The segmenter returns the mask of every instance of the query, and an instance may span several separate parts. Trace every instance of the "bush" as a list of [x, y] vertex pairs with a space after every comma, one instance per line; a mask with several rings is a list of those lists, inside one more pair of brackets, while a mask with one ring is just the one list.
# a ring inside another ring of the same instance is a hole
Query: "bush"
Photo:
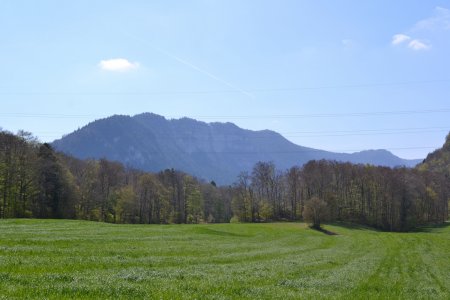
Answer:
[[317, 197], [313, 197], [305, 203], [304, 214], [304, 218], [306, 222], [310, 223], [312, 228], [320, 229], [321, 222], [327, 221], [329, 214], [329, 209], [327, 203], [323, 200]]
[[236, 216], [234, 216], [230, 219], [230, 223], [239, 223], [240, 221], [238, 217], [239, 216], [234, 215]]

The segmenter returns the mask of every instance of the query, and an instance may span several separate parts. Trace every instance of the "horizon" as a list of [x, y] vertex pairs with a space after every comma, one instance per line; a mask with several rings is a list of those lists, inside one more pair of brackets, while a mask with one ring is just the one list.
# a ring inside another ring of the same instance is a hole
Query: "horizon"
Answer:
[[423, 159], [430, 152], [441, 147], [450, 129], [450, 78], [447, 71], [450, 67], [450, 0], [407, 0], [366, 3], [349, 0], [332, 3], [325, 1], [208, 1], [200, 0], [152, 2], [138, 0], [126, 3], [111, 3], [105, 0], [58, 4], [51, 0], [45, 0], [38, 3], [15, 1], [0, 4], [0, 32], [4, 38], [0, 52], [3, 59], [0, 74], [2, 105], [0, 128], [13, 132], [21, 129], [32, 133], [42, 142], [50, 142], [89, 123], [115, 114], [134, 115], [147, 111], [169, 118], [186, 117], [205, 122], [229, 122], [248, 130], [273, 130], [297, 145], [334, 152], [348, 153], [374, 149], [385, 149], [404, 159]]
[[[298, 146], [300, 146], [314, 149], [315, 150], [324, 150], [324, 149], [313, 148], [306, 145], [297, 144], [286, 137], [282, 134], [276, 131], [269, 129], [254, 130], [243, 128], [232, 122], [226, 121], [214, 121], [210, 122], [206, 121], [198, 120], [194, 118], [186, 116], [176, 117], [169, 117], [153, 113], [154, 112], [144, 112], [132, 115], [126, 114], [115, 114], [107, 117], [96, 119], [85, 124], [79, 127], [73, 131], [69, 133], [65, 134], [59, 138], [49, 141], [40, 141], [46, 143], [52, 143], [59, 140], [63, 139], [64, 137], [84, 128], [95, 122], [107, 119], [118, 116], [119, 117], [127, 117], [131, 118], [142, 115], [150, 115], [162, 118], [167, 121], [175, 121], [184, 119], [188, 119], [197, 122], [203, 123], [208, 125], [211, 124], [231, 124], [243, 130], [249, 130], [255, 132], [269, 131], [274, 133], [279, 134], [288, 141]], [[326, 151], [338, 153], [349, 153], [349, 154], [362, 152], [369, 151], [387, 151], [395, 155], [390, 149], [384, 149], [380, 148], [378, 149], [366, 149], [353, 151], [351, 150], [325, 150]], [[399, 158], [411, 160], [421, 160], [426, 158], [426, 156], [422, 158], [405, 158], [398, 156]], [[429, 152], [427, 155], [435, 150], [440, 149], [443, 145]], [[444, 139], [445, 142], [445, 136]]]
[[[307, 145], [298, 144], [281, 133], [269, 128], [263, 129], [257, 129], [255, 130], [242, 127], [235, 123], [230, 121], [222, 120], [213, 121], [201, 120], [188, 116], [166, 116], [150, 112], [141, 112], [143, 113], [131, 114], [115, 114], [108, 116], [93, 119], [84, 124], [79, 126], [71, 132], [65, 133], [58, 137], [48, 140], [44, 140], [31, 131], [22, 128], [15, 131], [9, 130], [0, 126], [0, 129], [15, 134], [21, 131], [30, 133], [33, 137], [37, 138], [39, 143], [47, 143], [51, 144], [56, 141], [62, 139], [66, 136], [71, 134], [95, 122], [117, 116], [129, 117], [132, 118], [136, 116], [148, 114], [163, 118], [168, 121], [187, 119], [206, 124], [232, 124], [243, 130], [248, 130], [256, 132], [265, 131], [270, 131], [279, 134], [284, 138], [295, 145], [314, 149], [315, 150], [322, 150], [337, 153], [346, 153], [350, 154], [368, 151], [376, 151], [385, 150], [400, 158], [410, 160], [421, 160], [426, 158], [432, 152], [441, 148], [445, 141], [446, 137], [450, 132], [447, 132], [443, 137], [441, 145], [433, 149], [429, 147], [430, 151], [423, 157], [409, 158], [400, 156], [395, 153], [396, 150], [405, 150], [408, 148], [402, 148], [398, 149], [394, 148], [378, 148], [356, 149], [355, 150], [349, 149], [324, 149], [311, 147]], [[414, 147], [410, 149], [416, 149]]]

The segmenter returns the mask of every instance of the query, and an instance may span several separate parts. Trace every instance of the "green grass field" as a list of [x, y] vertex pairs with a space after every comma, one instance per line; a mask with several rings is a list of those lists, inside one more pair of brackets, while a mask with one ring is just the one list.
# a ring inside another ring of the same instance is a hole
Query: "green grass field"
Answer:
[[42, 220], [1, 220], [0, 225], [0, 299], [27, 298], [52, 299], [95, 298], [220, 299], [315, 299], [319, 298], [442, 299], [450, 299], [450, 226], [429, 229], [413, 233], [385, 233], [362, 228], [352, 228], [337, 226], [325, 226], [340, 235], [331, 236], [309, 229], [303, 224], [286, 223], [270, 224], [167, 225], [118, 225], [78, 221]]

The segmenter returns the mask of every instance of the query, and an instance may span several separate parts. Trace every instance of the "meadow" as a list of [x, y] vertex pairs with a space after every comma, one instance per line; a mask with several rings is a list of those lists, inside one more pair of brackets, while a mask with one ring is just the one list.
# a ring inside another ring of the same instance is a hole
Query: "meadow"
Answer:
[[343, 299], [418, 299], [423, 298], [450, 299], [450, 226], [427, 228], [411, 233], [386, 233], [362, 227], [330, 225], [324, 227], [338, 235], [329, 235], [310, 229], [302, 223], [182, 225], [118, 225], [83, 221], [14, 219], [0, 221], [0, 299], [71, 299], [75, 298], [110, 299], [316, 299], [324, 298]]

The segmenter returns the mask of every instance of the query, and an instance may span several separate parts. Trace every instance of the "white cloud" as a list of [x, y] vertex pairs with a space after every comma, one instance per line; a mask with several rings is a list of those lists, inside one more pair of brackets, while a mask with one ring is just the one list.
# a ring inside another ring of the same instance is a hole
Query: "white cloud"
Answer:
[[403, 34], [397, 34], [392, 37], [392, 45], [399, 45], [409, 40], [411, 40], [411, 37], [407, 35]]
[[418, 51], [423, 50], [429, 50], [431, 47], [431, 45], [419, 40], [415, 39], [413, 40], [411, 40], [408, 44], [408, 48]]
[[417, 22], [408, 30], [404, 33], [400, 33], [393, 36], [391, 42], [392, 46], [400, 46], [402, 45], [412, 50], [418, 51], [421, 50], [428, 50], [432, 48], [432, 45], [429, 41], [425, 42], [422, 38], [431, 38], [436, 37], [436, 33], [441, 33], [450, 30], [450, 9], [445, 8], [441, 7], [436, 7], [433, 12], [432, 16], [421, 20]]
[[135, 62], [133, 63], [123, 58], [114, 58], [116, 59], [112, 59], [104, 60], [100, 61], [99, 66], [102, 70], [108, 71], [119, 72], [129, 71], [135, 69], [139, 68], [139, 63]]
[[446, 30], [450, 30], [450, 10], [442, 7], [436, 7], [434, 10], [434, 14], [430, 17], [417, 22], [413, 28], [413, 31], [422, 31], [427, 30], [425, 31]]

